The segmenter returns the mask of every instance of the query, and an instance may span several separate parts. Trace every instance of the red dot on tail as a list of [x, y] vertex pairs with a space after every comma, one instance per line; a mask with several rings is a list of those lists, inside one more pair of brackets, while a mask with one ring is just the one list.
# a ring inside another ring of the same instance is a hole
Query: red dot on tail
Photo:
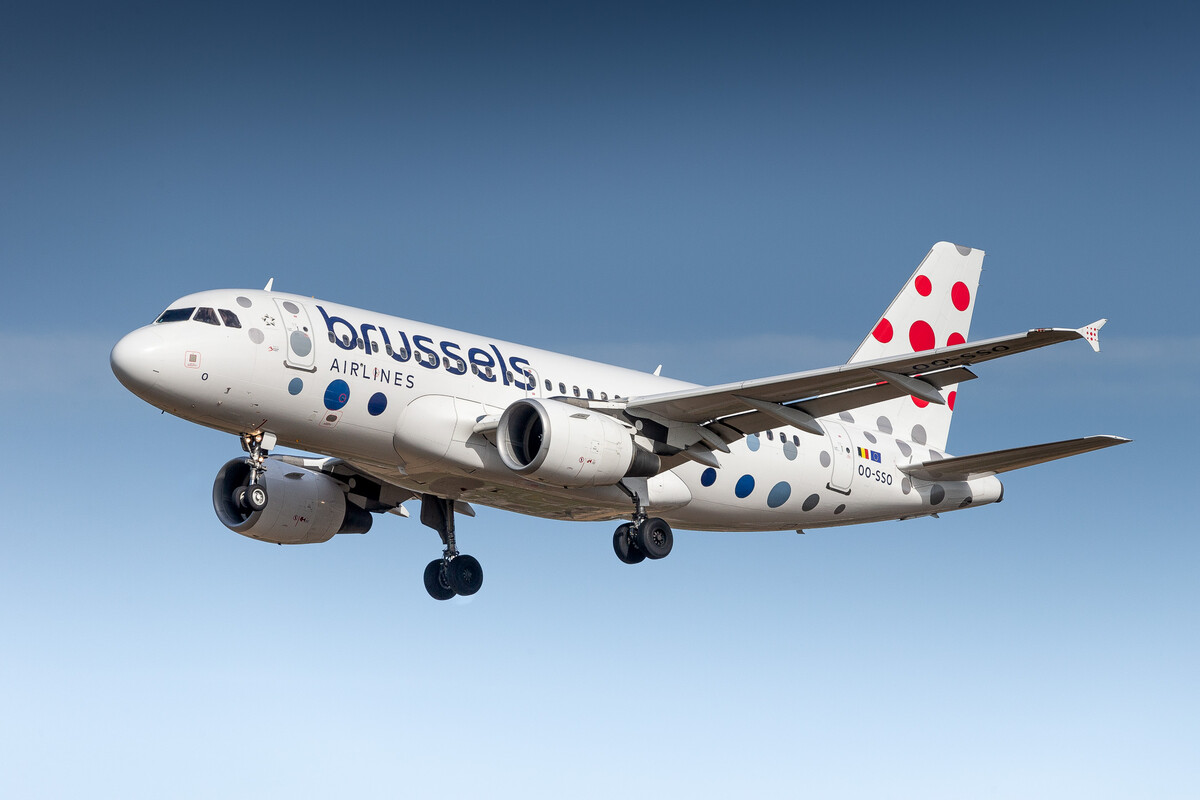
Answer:
[[951, 298], [955, 308], [961, 311], [965, 311], [970, 304], [970, 291], [966, 285], [961, 281], [954, 284], [951, 291]]
[[893, 329], [891, 323], [885, 317], [879, 321], [872, 333], [875, 339], [882, 343], [889, 343], [893, 337]]
[[929, 296], [932, 288], [930, 280], [926, 275], [919, 275], [915, 280], [915, 287], [917, 292], [922, 296]]
[[957, 393], [955, 390], [949, 393], [947, 400], [947, 404], [950, 410], [953, 411], [955, 406]]
[[920, 408], [924, 408], [929, 405], [928, 401], [923, 400], [914, 396], [910, 396], [915, 405]]
[[953, 346], [960, 345], [965, 343], [965, 339], [962, 334], [955, 332], [948, 337], [947, 346]]
[[933, 349], [935, 346], [935, 338], [933, 330], [929, 323], [923, 320], [918, 320], [910, 326], [909, 337], [910, 343], [914, 351], [921, 351]]

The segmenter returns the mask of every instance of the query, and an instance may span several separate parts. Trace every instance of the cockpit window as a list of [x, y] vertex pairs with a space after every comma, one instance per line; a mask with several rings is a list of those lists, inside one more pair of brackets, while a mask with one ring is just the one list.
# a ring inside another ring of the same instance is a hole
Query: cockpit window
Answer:
[[156, 320], [156, 324], [183, 321], [190, 319], [195, 307], [169, 309], [163, 312], [161, 316]]
[[235, 313], [226, 309], [219, 309], [220, 316], [226, 326], [232, 328], [239, 328], [241, 327], [239, 319]]
[[219, 326], [220, 322], [214, 309], [207, 307], [202, 307], [197, 310], [192, 320], [214, 325]]

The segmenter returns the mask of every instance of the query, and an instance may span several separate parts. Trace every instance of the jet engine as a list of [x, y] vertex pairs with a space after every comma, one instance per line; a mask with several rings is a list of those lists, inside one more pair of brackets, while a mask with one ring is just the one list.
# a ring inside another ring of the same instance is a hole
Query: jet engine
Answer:
[[348, 501], [341, 485], [333, 479], [321, 473], [268, 458], [260, 482], [267, 493], [267, 505], [258, 511], [237, 500], [239, 489], [249, 484], [250, 468], [244, 459], [235, 459], [226, 463], [217, 474], [213, 488], [213, 504], [218, 518], [230, 530], [251, 538], [278, 544], [300, 544], [325, 542], [338, 533], [365, 533], [371, 528], [372, 518], [370, 513]]
[[660, 468], [659, 457], [634, 444], [632, 430], [611, 416], [555, 400], [524, 398], [509, 405], [501, 416], [496, 434], [497, 447], [502, 461], [511, 470], [542, 483], [570, 488], [613, 485], [626, 477], [647, 477], [657, 474]]

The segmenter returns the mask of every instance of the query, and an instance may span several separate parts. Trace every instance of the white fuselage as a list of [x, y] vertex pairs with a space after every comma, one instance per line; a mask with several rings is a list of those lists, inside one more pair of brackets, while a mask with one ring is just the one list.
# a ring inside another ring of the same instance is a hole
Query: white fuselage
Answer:
[[[342, 459], [380, 479], [418, 493], [427, 493], [551, 518], [596, 520], [630, 516], [631, 499], [615, 485], [570, 490], [533, 481], [506, 468], [486, 431], [475, 432], [482, 419], [493, 418], [516, 400], [528, 397], [619, 402], [630, 398], [690, 388], [693, 384], [329, 302], [271, 291], [216, 290], [183, 297], [171, 306], [220, 309], [216, 324], [193, 320], [154, 323], [128, 334], [114, 349], [112, 365], [124, 384], [148, 402], [182, 418], [232, 433], [270, 431], [281, 445]], [[926, 515], [1000, 500], [1003, 488], [995, 477], [936, 484], [907, 478], [896, 467], [945, 457], [945, 453], [857, 424], [850, 413], [820, 420], [824, 437], [784, 426], [731, 443], [729, 453], [718, 453], [720, 469], [685, 460], [651, 479], [625, 479], [648, 503], [648, 510], [680, 528], [735, 531], [801, 529]], [[234, 314], [240, 327], [227, 325]]]

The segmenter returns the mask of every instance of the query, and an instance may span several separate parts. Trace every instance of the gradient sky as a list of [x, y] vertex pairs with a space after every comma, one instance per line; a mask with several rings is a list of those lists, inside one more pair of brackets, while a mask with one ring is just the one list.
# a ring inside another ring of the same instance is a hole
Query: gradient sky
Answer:
[[[406, 797], [448, 790], [478, 797], [598, 797], [1059, 798], [1194, 797], [1200, 780], [1200, 598], [1194, 513], [1200, 361], [1195, 234], [1200, 204], [1198, 14], [1185, 4], [823, 4], [729, 3], [147, 4], [45, 2], [0, 8], [0, 378], [9, 401], [0, 589], [0, 795], [7, 797]], [[1008, 475], [1005, 503], [931, 519], [793, 534], [679, 533], [670, 559], [628, 568], [611, 554], [612, 524], [566, 524], [487, 510], [459, 523], [460, 546], [480, 559], [487, 576], [480, 595], [439, 604], [426, 597], [420, 574], [441, 544], [415, 520], [379, 519], [372, 533], [305, 547], [274, 547], [227, 532], [211, 512], [211, 478], [239, 449], [235, 439], [161, 414], [124, 390], [108, 370], [111, 344], [189, 291], [264, 285], [411, 317], [710, 384], [844, 362], [932, 243], [943, 238], [988, 251], [972, 333], [975, 339], [1108, 317], [1099, 357], [1080, 342], [986, 365], [961, 393], [950, 448], [960, 454], [1103, 432], [1131, 436], [1136, 443]]]

